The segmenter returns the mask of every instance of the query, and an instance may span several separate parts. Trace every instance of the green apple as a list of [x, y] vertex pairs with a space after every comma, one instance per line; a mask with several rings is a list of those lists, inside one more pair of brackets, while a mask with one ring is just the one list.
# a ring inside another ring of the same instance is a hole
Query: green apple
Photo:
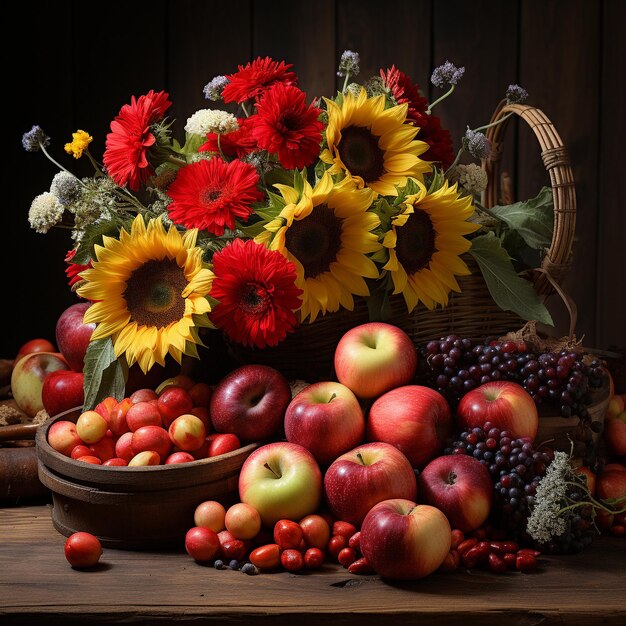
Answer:
[[241, 468], [239, 480], [239, 493], [241, 502], [248, 504], [258, 511], [265, 526], [270, 528], [280, 519], [298, 520], [316, 511], [320, 503], [322, 494], [322, 477], [320, 469], [313, 455], [301, 445], [285, 442], [275, 442], [260, 447], [249, 456]]

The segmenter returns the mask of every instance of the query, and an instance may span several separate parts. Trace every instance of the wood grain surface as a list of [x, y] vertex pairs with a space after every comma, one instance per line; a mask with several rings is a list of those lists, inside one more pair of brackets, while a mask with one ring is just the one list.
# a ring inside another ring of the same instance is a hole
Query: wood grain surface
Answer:
[[437, 574], [413, 583], [387, 583], [375, 576], [355, 576], [338, 566], [328, 566], [319, 572], [307, 574], [272, 573], [251, 577], [236, 571], [220, 571], [194, 563], [183, 551], [161, 552], [133, 552], [105, 550], [99, 566], [94, 571], [77, 571], [70, 568], [63, 556], [64, 537], [52, 529], [49, 510], [45, 505], [0, 510], [0, 622], [4, 624], [63, 624], [92, 623], [157, 625], [175, 622], [242, 624], [357, 624], [508, 625], [619, 625], [626, 623], [626, 604], [623, 575], [626, 564], [626, 540], [599, 538], [581, 555], [541, 558], [542, 569], [532, 574], [509, 573], [499, 576], [482, 570]]

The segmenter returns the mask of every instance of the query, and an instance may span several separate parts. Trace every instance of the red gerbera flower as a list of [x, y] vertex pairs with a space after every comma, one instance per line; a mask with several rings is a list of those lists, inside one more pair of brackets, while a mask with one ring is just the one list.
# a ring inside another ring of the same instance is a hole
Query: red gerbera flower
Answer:
[[219, 301], [211, 315], [212, 321], [232, 339], [247, 346], [262, 348], [276, 345], [285, 338], [288, 332], [292, 332], [298, 323], [294, 311], [300, 308], [302, 290], [295, 286], [296, 272], [295, 264], [289, 261], [279, 251], [270, 251], [266, 247], [251, 240], [237, 239], [213, 256], [214, 278], [210, 295]]
[[454, 155], [452, 141], [449, 131], [441, 127], [441, 122], [438, 116], [427, 114], [428, 102], [420, 93], [418, 85], [412, 83], [409, 77], [394, 66], [386, 71], [381, 69], [380, 74], [386, 87], [390, 90], [394, 98], [398, 104], [408, 103], [407, 120], [413, 121], [421, 129], [415, 138], [429, 144], [430, 148], [419, 157], [425, 160], [440, 162], [445, 169], [454, 161]]
[[253, 151], [257, 148], [255, 139], [252, 135], [252, 128], [256, 120], [256, 114], [248, 118], [242, 118], [238, 119], [239, 129], [226, 134], [220, 135], [219, 147], [216, 133], [209, 133], [207, 136], [207, 142], [198, 148], [199, 152], [205, 152], [220, 153], [220, 148], [225, 157], [240, 158]]
[[152, 89], [148, 94], [140, 96], [137, 100], [133, 95], [130, 103], [123, 106], [118, 115], [111, 124], [111, 132], [107, 135], [105, 152], [103, 159], [108, 173], [119, 186], [128, 185], [132, 191], [138, 191], [140, 187], [154, 171], [147, 157], [148, 149], [155, 144], [156, 140], [150, 129], [152, 124], [163, 118], [165, 112], [172, 104], [167, 93], [163, 91], [156, 93]]
[[302, 168], [311, 164], [319, 154], [322, 135], [323, 123], [317, 120], [322, 110], [312, 105], [307, 106], [305, 93], [296, 87], [277, 83], [265, 92], [257, 104], [257, 120], [252, 132], [259, 147], [277, 155], [282, 166], [287, 169]]
[[252, 98], [258, 99], [266, 89], [277, 82], [289, 85], [297, 85], [297, 75], [289, 70], [293, 64], [287, 64], [283, 61], [277, 62], [268, 57], [263, 58], [259, 57], [245, 66], [239, 65], [238, 72], [228, 76], [229, 82], [224, 88], [222, 94], [224, 102], [233, 102], [241, 103]]
[[87, 265], [73, 263], [72, 260], [78, 252], [74, 249], [68, 252], [64, 260], [68, 265], [65, 270], [66, 275], [68, 279], [68, 283], [71, 289], [76, 283], [81, 282], [80, 272], [91, 268], [92, 266], [91, 260]]
[[263, 195], [258, 189], [259, 176], [254, 167], [239, 160], [234, 160], [228, 163], [216, 157], [209, 160], [203, 160], [181, 168], [176, 179], [169, 187], [167, 192], [173, 201], [168, 208], [169, 217], [177, 224], [181, 224], [188, 228], [195, 228], [208, 231], [218, 236], [223, 234], [226, 226], [233, 231], [236, 217], [246, 221], [252, 211], [251, 204], [262, 199]]

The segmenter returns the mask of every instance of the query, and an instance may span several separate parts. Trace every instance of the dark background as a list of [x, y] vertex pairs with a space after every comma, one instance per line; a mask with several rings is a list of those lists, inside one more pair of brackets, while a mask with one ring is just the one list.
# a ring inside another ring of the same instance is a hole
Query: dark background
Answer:
[[[214, 106], [203, 99], [202, 88], [214, 75], [236, 72], [236, 66], [262, 54], [292, 63], [308, 96], [331, 95], [338, 86], [334, 71], [344, 48], [361, 52], [361, 80], [394, 63], [430, 94], [429, 76], [433, 67], [449, 59], [467, 71], [454, 96], [437, 109], [457, 143], [467, 124], [473, 127], [486, 123], [509, 83], [518, 82], [530, 92], [530, 103], [542, 108], [556, 126], [570, 152], [576, 183], [578, 210], [573, 269], [565, 284], [579, 306], [577, 333], [591, 347], [626, 346], [626, 289], [624, 253], [626, 242], [623, 160], [626, 106], [624, 91], [626, 0], [318, 0], [311, 2], [280, 0], [145, 0], [103, 3], [59, 1], [38, 6], [25, 2], [13, 7], [16, 22], [6, 21], [2, 49], [8, 84], [3, 91], [6, 111], [4, 145], [8, 166], [3, 172], [4, 190], [1, 259], [5, 314], [10, 320], [0, 338], [0, 356], [11, 357], [23, 342], [38, 335], [53, 339], [57, 316], [76, 299], [66, 287], [63, 258], [71, 243], [68, 232], [56, 229], [43, 236], [28, 228], [27, 215], [32, 197], [47, 190], [56, 169], [41, 155], [21, 151], [20, 136], [36, 122], [52, 137], [51, 153], [74, 173], [89, 173], [86, 160], [75, 162], [62, 148], [78, 127], [93, 135], [92, 153], [100, 158], [109, 124], [124, 103], [152, 88], [169, 90], [174, 103], [170, 113], [179, 120], [174, 130], [180, 139], [186, 118], [199, 108]], [[513, 176], [517, 198], [528, 198], [548, 182], [532, 132], [521, 126], [508, 129], [505, 163]], [[547, 304], [558, 321], [557, 333], [567, 329], [562, 305], [552, 298]]]

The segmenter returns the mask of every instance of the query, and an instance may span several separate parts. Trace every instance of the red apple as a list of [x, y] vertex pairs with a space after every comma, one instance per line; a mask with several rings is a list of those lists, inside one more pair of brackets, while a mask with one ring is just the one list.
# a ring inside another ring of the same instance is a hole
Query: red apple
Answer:
[[406, 456], [414, 468], [422, 468], [442, 451], [451, 429], [451, 416], [448, 404], [441, 394], [427, 387], [414, 385], [410, 385], [393, 389], [377, 399], [370, 409], [367, 426], [367, 440], [371, 442], [379, 441], [394, 445]]
[[197, 561], [209, 561], [215, 558], [220, 547], [220, 543], [217, 534], [209, 528], [203, 527], [193, 527], [186, 533], [185, 542], [185, 548], [189, 555]]
[[128, 407], [126, 414], [126, 422], [129, 430], [133, 432], [143, 426], [151, 425], [162, 426], [163, 423], [159, 409], [151, 402], [140, 402]]
[[125, 398], [117, 404], [111, 410], [109, 418], [109, 426], [113, 434], [118, 437], [131, 430], [130, 429], [127, 420], [127, 415], [129, 410], [133, 405], [132, 399]]
[[130, 397], [131, 404], [135, 404], [139, 402], [148, 402], [152, 400], [158, 400], [158, 395], [155, 391], [151, 389], [143, 388], [144, 389], [139, 389], [132, 393]]
[[314, 512], [320, 504], [322, 492], [322, 477], [319, 467], [312, 454], [300, 445], [284, 442], [277, 442], [265, 445], [254, 451], [246, 460], [241, 469], [239, 479], [239, 493], [241, 501], [251, 505], [258, 511], [265, 526], [271, 527], [280, 519], [298, 520]]
[[241, 441], [248, 442], [261, 440], [269, 438], [277, 432], [282, 425], [285, 412], [292, 398], [289, 384], [283, 375], [273, 368], [263, 365], [247, 365], [236, 369], [221, 380], [214, 390], [210, 400], [210, 413], [214, 430], [219, 433], [231, 433], [237, 435]]
[[112, 438], [106, 436], [98, 442], [89, 445], [90, 454], [97, 457], [104, 462], [116, 457], [115, 447], [115, 443]]
[[160, 464], [160, 456], [157, 452], [153, 451], [143, 451], [132, 457], [127, 466], [154, 466]]
[[438, 457], [429, 463], [421, 472], [418, 481], [418, 498], [420, 502], [431, 505], [439, 509], [445, 514], [453, 528], [466, 532], [473, 531], [482, 525], [488, 518], [491, 508], [493, 496], [493, 485], [488, 468], [475, 458], [465, 455], [449, 455]]
[[84, 376], [82, 372], [78, 372], [61, 370], [57, 370], [49, 373], [44, 380], [42, 388], [42, 400], [43, 406], [49, 415], [53, 416], [70, 409], [77, 407], [82, 407], [84, 400]]
[[60, 351], [63, 355], [71, 368], [76, 371], [82, 371], [84, 364], [84, 358], [94, 329], [96, 325], [93, 323], [84, 324], [83, 320], [84, 314], [92, 304], [82, 302], [70, 306], [62, 313], [57, 322], [56, 327], [56, 341]]
[[123, 459], [128, 463], [131, 461], [134, 455], [132, 448], [132, 437], [133, 433], [129, 431], [121, 435], [117, 441], [115, 446], [116, 456]]
[[380, 322], [371, 322], [354, 327], [344, 334], [337, 346], [334, 358], [334, 366], [338, 381], [350, 388], [360, 398], [374, 398], [394, 388], [406, 385], [413, 380], [417, 367], [417, 352], [409, 336], [398, 327]]
[[84, 444], [77, 432], [75, 423], [68, 421], [63, 420], [55, 422], [51, 425], [48, 431], [48, 442], [53, 449], [62, 454], [69, 457], [75, 447]]
[[362, 445], [342, 455], [331, 464], [324, 477], [324, 486], [326, 499], [333, 514], [341, 520], [360, 526], [369, 510], [380, 501], [397, 498], [415, 500], [416, 496], [416, 478], [411, 464], [405, 455], [392, 445], [380, 441]]
[[36, 338], [27, 342], [20, 347], [15, 359], [15, 363], [23, 357], [36, 352], [47, 352], [56, 353], [56, 346], [46, 339]]
[[113, 397], [107, 397], [97, 404], [94, 410], [101, 415], [109, 422], [110, 421], [111, 411], [118, 405], [118, 401]]
[[613, 508], [619, 509], [626, 505], [626, 466], [620, 463], [612, 463], [606, 465], [601, 473], [597, 478], [597, 495], [600, 500], [614, 500]]
[[622, 414], [626, 420], [626, 412], [622, 411], [617, 417], [606, 419], [604, 433], [604, 437], [613, 453], [619, 456], [626, 456], [626, 421], [622, 421]]
[[206, 430], [202, 421], [196, 416], [190, 414], [186, 414], [176, 418], [170, 425], [168, 430], [170, 441], [181, 450], [189, 452], [201, 448], [206, 438]]
[[492, 426], [509, 432], [514, 438], [528, 437], [533, 441], [537, 433], [538, 425], [538, 412], [534, 401], [522, 386], [512, 382], [502, 381], [493, 381], [482, 385], [464, 395], [457, 408], [457, 425], [460, 430], [470, 429], [474, 427], [483, 427], [485, 423], [490, 422]]
[[165, 462], [172, 448], [172, 443], [167, 431], [160, 426], [148, 425], [135, 430], [132, 435], [131, 444], [132, 450], [135, 455], [145, 451], [153, 451], [158, 453], [162, 463]]
[[319, 382], [309, 386], [296, 395], [286, 409], [284, 421], [285, 434], [288, 441], [301, 445], [311, 452], [320, 465], [327, 465], [340, 455], [362, 442], [365, 430], [365, 422], [361, 406], [352, 391], [342, 384], [334, 382]]
[[178, 464], [192, 462], [196, 460], [189, 452], [178, 451], [171, 454], [165, 459], [165, 464]]
[[449, 553], [451, 545], [451, 528], [446, 516], [437, 508], [427, 505], [417, 505], [412, 501], [401, 499], [390, 499], [375, 505], [366, 516], [361, 529], [360, 548], [363, 555], [378, 574], [386, 578], [411, 580], [423, 577], [437, 570]]
[[98, 538], [91, 534], [86, 532], [75, 532], [66, 541], [64, 547], [65, 557], [72, 567], [79, 569], [93, 567], [98, 563], [102, 553], [102, 547]]
[[20, 359], [14, 366], [11, 377], [11, 390], [18, 407], [31, 418], [44, 408], [42, 397], [43, 386], [45, 378], [52, 372], [62, 370], [69, 370], [68, 364], [60, 355], [44, 352], [36, 352], [27, 355]]

